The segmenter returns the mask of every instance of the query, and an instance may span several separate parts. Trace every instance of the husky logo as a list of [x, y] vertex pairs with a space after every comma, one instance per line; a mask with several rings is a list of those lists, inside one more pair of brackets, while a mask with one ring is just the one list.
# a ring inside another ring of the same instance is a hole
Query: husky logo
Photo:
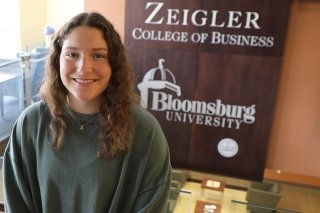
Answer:
[[[145, 108], [147, 108], [148, 100], [148, 90], [151, 89], [165, 89], [165, 88], [175, 92], [177, 96], [181, 96], [181, 93], [180, 86], [176, 85], [176, 81], [174, 76], [172, 72], [168, 69], [167, 70], [164, 66], [165, 59], [159, 59], [158, 62], [158, 67], [153, 68], [148, 71], [145, 75], [142, 82], [137, 86], [140, 91], [141, 95], [141, 105]], [[155, 79], [155, 73], [160, 72], [161, 79]]]

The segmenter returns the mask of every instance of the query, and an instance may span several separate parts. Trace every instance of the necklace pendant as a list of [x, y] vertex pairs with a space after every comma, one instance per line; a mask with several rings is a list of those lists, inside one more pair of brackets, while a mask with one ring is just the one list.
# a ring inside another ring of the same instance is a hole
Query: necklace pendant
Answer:
[[81, 125], [80, 127], [80, 131], [84, 131], [84, 125]]

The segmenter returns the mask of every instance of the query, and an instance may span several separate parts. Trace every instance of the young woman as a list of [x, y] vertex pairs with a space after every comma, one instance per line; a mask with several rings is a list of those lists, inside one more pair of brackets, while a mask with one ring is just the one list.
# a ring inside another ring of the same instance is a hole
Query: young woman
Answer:
[[28, 107], [19, 117], [15, 125], [4, 156], [4, 184], [6, 212], [84, 213], [121, 212], [166, 212], [167, 200], [170, 188], [171, 172], [169, 152], [166, 140], [159, 124], [153, 116], [139, 106], [138, 96], [134, 92], [132, 71], [128, 65], [123, 44], [111, 23], [98, 13], [81, 13], [73, 18], [60, 29], [53, 39], [46, 66], [44, 81], [40, 91], [42, 100]]

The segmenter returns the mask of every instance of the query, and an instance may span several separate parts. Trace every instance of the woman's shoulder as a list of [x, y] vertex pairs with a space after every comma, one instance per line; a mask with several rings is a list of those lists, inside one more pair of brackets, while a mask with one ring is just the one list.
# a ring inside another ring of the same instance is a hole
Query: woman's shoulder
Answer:
[[19, 117], [19, 119], [35, 119], [41, 117], [42, 117], [47, 113], [45, 112], [49, 112], [48, 105], [47, 107], [47, 103], [41, 100], [39, 101], [34, 103], [25, 108], [22, 112]]
[[155, 116], [145, 109], [139, 106], [137, 106], [132, 108], [133, 121], [135, 128], [135, 135], [138, 136], [144, 137], [148, 137], [152, 135], [152, 137], [156, 138], [161, 141], [165, 141], [165, 138], [164, 133], [159, 121], [157, 120]]
[[147, 126], [150, 125], [159, 125], [157, 119], [148, 111], [140, 106], [136, 106], [136, 105], [131, 107], [131, 111], [133, 118], [134, 123], [139, 124], [143, 124]]
[[135, 126], [134, 139], [134, 145], [133, 150], [134, 150], [142, 156], [144, 152], [145, 153], [149, 153], [149, 161], [159, 162], [160, 157], [164, 159], [168, 157], [168, 146], [166, 138], [163, 130], [160, 124], [154, 115], [150, 113], [150, 112], [143, 108], [138, 106], [131, 109], [133, 113]]
[[17, 134], [23, 136], [23, 137], [27, 137], [33, 134], [39, 130], [41, 130], [42, 127], [44, 123], [48, 123], [50, 119], [49, 115], [50, 115], [47, 110], [48, 108], [45, 102], [44, 101], [41, 101], [34, 103], [24, 109], [17, 119], [14, 125], [14, 127], [13, 134]]

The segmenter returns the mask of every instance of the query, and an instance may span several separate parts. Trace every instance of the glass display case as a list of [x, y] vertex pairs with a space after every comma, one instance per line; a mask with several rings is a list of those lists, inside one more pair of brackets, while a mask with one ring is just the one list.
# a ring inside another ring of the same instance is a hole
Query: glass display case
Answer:
[[192, 197], [192, 193], [188, 191], [180, 190], [172, 187], [170, 191], [168, 203], [167, 213], [188, 213], [191, 211]]
[[5, 59], [7, 60], [2, 59], [0, 62], [0, 128], [0, 138], [1, 140], [7, 136], [11, 131], [13, 124], [18, 116], [24, 108], [24, 100], [23, 77], [23, 71], [21, 65], [20, 59]]
[[229, 212], [232, 213], [246, 213], [250, 212], [261, 213], [301, 213], [296, 211], [285, 209], [283, 209], [273, 208], [261, 205], [252, 204], [244, 202], [233, 200], [231, 200], [231, 203]]
[[0, 59], [0, 142], [4, 141], [9, 135], [15, 121], [24, 108], [30, 105], [30, 104], [39, 100], [38, 93], [43, 77], [46, 56], [48, 52], [48, 48], [36, 48], [32, 51], [27, 53], [17, 53], [16, 58], [8, 59]]

